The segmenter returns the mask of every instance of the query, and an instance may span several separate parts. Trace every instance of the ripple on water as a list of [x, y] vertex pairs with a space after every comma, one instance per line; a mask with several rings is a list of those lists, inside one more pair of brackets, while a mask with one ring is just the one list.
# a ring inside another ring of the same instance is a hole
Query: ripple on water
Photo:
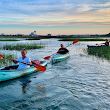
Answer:
[[[67, 47], [70, 51], [70, 58], [64, 61], [51, 65], [51, 63], [50, 62], [47, 66], [47, 70], [44, 72], [38, 72], [34, 74], [31, 74], [27, 79], [32, 81], [30, 83], [23, 87], [21, 79], [19, 79], [16, 81], [13, 80], [10, 84], [9, 82], [6, 84], [0, 85], [0, 110], [10, 109], [11, 110], [27, 110], [75, 110], [109, 110], [110, 108], [110, 98], [109, 100], [110, 94], [110, 67], [109, 69], [110, 63], [105, 60], [101, 61], [103, 60], [97, 58], [94, 56], [89, 56], [85, 53], [83, 53], [82, 49], [87, 47], [88, 42], [80, 42], [80, 46], [79, 44], [73, 46]], [[72, 42], [60, 42], [55, 39], [48, 39], [44, 40], [38, 41], [32, 41], [36, 43], [36, 42], [40, 43], [41, 42], [46, 44], [46, 45], [45, 49], [35, 50], [28, 51], [28, 55], [33, 59], [31, 60], [37, 59], [41, 59], [54, 53], [57, 51], [61, 43], [65, 44], [66, 45]], [[92, 45], [97, 43], [95, 42], [91, 42]], [[26, 41], [31, 43], [33, 43], [30, 41]], [[20, 51], [18, 54], [21, 55]], [[22, 80], [27, 78], [26, 77], [22, 79]], [[24, 94], [23, 92], [24, 89]]]

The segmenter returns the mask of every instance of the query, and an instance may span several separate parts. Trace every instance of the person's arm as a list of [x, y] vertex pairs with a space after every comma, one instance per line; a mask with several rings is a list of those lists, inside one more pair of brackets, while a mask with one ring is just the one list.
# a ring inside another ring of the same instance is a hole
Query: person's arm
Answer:
[[19, 62], [13, 59], [10, 59], [16, 64]]
[[106, 42], [105, 45], [108, 46], [109, 46], [109, 42]]
[[69, 50], [65, 48], [65, 51], [68, 52], [69, 52]]
[[25, 63], [28, 65], [32, 65], [32, 63], [30, 61], [29, 63]]
[[106, 42], [105, 43], [101, 43], [101, 44], [105, 44]]
[[61, 52], [61, 49], [60, 49], [56, 52], [59, 53]]
[[23, 62], [25, 63], [23, 64], [32, 65], [31, 61], [29, 57], [27, 57], [27, 61], [26, 62], [28, 63]]

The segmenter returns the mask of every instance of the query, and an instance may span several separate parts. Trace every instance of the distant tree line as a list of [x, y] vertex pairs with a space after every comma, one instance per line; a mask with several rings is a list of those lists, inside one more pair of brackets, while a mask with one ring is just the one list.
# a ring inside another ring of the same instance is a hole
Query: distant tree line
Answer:
[[[87, 35], [61, 35], [55, 36], [49, 35], [51, 36], [47, 35], [38, 35], [37, 37], [42, 38], [53, 38], [66, 37], [87, 37]], [[20, 34], [14, 35], [9, 35], [1, 34], [0, 37], [23, 37], [36, 38], [36, 37], [37, 36], [24, 35]], [[88, 37], [110, 37], [110, 33], [106, 34], [100, 35], [97, 34], [93, 35], [88, 35]]]

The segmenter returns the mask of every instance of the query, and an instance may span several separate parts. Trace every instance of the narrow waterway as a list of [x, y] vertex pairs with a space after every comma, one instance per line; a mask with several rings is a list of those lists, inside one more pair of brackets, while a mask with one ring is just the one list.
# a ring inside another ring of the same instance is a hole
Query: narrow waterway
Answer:
[[[86, 51], [87, 45], [94, 45], [98, 42], [79, 42], [75, 44], [68, 47], [68, 49], [70, 52], [70, 58], [64, 61], [55, 64], [51, 64], [50, 60], [48, 60], [47, 70], [44, 72], [38, 72], [31, 74], [27, 76], [1, 83], [0, 84], [0, 110], [110, 110], [110, 62], [106, 60], [92, 56], [88, 55], [85, 51]], [[41, 49], [29, 50], [27, 56], [28, 56], [32, 59], [30, 60], [35, 60], [37, 59], [41, 61], [45, 57], [51, 55], [56, 52], [59, 48], [61, 43], [63, 43], [65, 47], [66, 46], [72, 43], [71, 41], [58, 41], [58, 39], [41, 39], [43, 40], [33, 41], [20, 41], [20, 43], [41, 43], [45, 45], [45, 48]], [[8, 53], [17, 53], [18, 56], [20, 56], [20, 52], [18, 51], [8, 51]], [[10, 42], [13, 46], [16, 42]], [[5, 49], [5, 51], [1, 50], [0, 52], [7, 52]], [[2, 42], [0, 45], [3, 45]]]

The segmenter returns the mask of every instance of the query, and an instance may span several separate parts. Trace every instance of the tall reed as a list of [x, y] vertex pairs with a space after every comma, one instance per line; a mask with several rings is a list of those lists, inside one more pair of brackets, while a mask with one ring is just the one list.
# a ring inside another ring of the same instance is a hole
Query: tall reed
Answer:
[[[2, 54], [2, 56], [6, 57], [2, 59], [0, 59], [0, 67], [4, 67], [7, 66], [15, 64], [10, 60], [9, 59], [13, 59], [17, 59], [17, 56], [16, 55], [12, 55], [8, 54], [10, 55]], [[8, 59], [4, 59], [6, 58], [10, 58]]]
[[33, 43], [35, 44], [24, 44], [10, 45], [4, 45], [2, 48], [2, 49], [7, 50], [21, 50], [22, 48], [26, 48], [27, 50], [32, 49], [38, 49], [43, 48], [45, 47], [40, 44]]
[[109, 60], [110, 58], [110, 47], [108, 46], [109, 47], [105, 46], [101, 46], [103, 47], [89, 47], [87, 50], [88, 54], [90, 55], [94, 55], [99, 57], [104, 58]]

